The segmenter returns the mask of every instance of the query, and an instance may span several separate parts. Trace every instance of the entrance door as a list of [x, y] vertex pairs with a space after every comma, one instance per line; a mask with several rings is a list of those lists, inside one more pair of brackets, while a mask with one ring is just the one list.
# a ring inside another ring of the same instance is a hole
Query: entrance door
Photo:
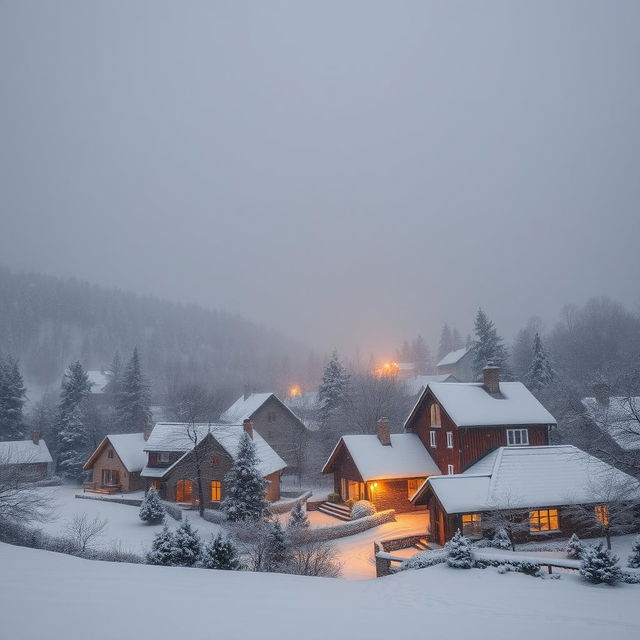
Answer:
[[362, 495], [361, 494], [361, 483], [359, 482], [348, 480], [348, 497], [350, 500], [357, 501], [361, 500]]
[[176, 502], [192, 502], [192, 481], [188, 480], [178, 480], [176, 487]]

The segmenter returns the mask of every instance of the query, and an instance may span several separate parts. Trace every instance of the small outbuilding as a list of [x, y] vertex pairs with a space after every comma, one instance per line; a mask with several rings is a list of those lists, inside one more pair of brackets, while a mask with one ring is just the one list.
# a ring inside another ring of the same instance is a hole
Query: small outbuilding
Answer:
[[0, 442], [0, 478], [7, 478], [15, 476], [22, 482], [32, 482], [44, 480], [51, 476], [53, 465], [53, 460], [45, 441], [40, 438], [39, 432], [34, 431], [30, 440], [10, 441]]

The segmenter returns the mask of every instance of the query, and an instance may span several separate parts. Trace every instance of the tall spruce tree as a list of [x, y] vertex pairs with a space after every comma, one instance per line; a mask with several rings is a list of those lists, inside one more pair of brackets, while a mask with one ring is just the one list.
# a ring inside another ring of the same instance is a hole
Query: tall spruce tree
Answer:
[[116, 351], [109, 369], [109, 381], [105, 387], [104, 392], [110, 395], [115, 401], [121, 390], [123, 373], [123, 363], [119, 351]]
[[273, 572], [283, 571], [286, 567], [289, 556], [289, 541], [278, 519], [275, 519], [268, 536], [265, 552], [265, 567], [266, 571]]
[[58, 434], [58, 459], [57, 464], [59, 472], [66, 478], [74, 480], [80, 478], [83, 466], [87, 459], [88, 453], [88, 434], [82, 405], [76, 405], [67, 416]]
[[145, 428], [151, 421], [151, 414], [149, 406], [149, 387], [143, 375], [137, 346], [136, 346], [123, 374], [120, 388], [116, 398], [116, 418], [119, 428], [125, 432], [143, 432]]
[[225, 512], [229, 521], [251, 520], [256, 521], [261, 519], [267, 510], [267, 503], [265, 499], [265, 491], [267, 484], [258, 468], [258, 460], [255, 445], [248, 433], [244, 432], [241, 436], [238, 451], [230, 470], [225, 477], [226, 494], [220, 508]]
[[[84, 412], [87, 400], [91, 390], [91, 385], [86, 372], [79, 361], [71, 363], [66, 371], [63, 379], [57, 417], [54, 429], [56, 454], [59, 462], [62, 455], [66, 453], [66, 448], [71, 441], [80, 443], [80, 424], [84, 425], [84, 437], [85, 447], [88, 440], [88, 435], [84, 420]], [[79, 453], [76, 449], [70, 456], [65, 456], [68, 458]], [[73, 426], [69, 427], [73, 415]], [[77, 432], [75, 436], [71, 437], [71, 432]]]
[[10, 356], [0, 362], [0, 440], [18, 440], [24, 437], [24, 416], [23, 411], [26, 398], [26, 390], [17, 360]]
[[318, 401], [320, 412], [320, 419], [323, 426], [326, 426], [330, 420], [336, 413], [345, 408], [349, 401], [350, 385], [350, 376], [341, 362], [337, 352], [334, 351], [331, 358], [324, 371], [318, 394]]
[[411, 360], [414, 364], [416, 374], [423, 375], [430, 373], [432, 369], [432, 361], [430, 349], [420, 334], [412, 343], [411, 348]]
[[536, 332], [533, 345], [533, 356], [526, 380], [527, 387], [532, 391], [537, 392], [541, 390], [553, 381], [555, 377], [555, 373], [553, 369], [548, 356], [538, 333]]
[[447, 354], [454, 350], [453, 345], [453, 340], [451, 330], [448, 324], [445, 323], [442, 328], [438, 350], [438, 362]]
[[474, 356], [474, 360], [473, 365], [476, 378], [480, 378], [482, 371], [487, 364], [491, 363], [500, 368], [503, 375], [507, 374], [507, 364], [508, 352], [501, 337], [499, 337], [493, 322], [489, 320], [484, 311], [480, 308], [477, 313], [475, 321], [475, 331], [476, 339], [473, 346]]

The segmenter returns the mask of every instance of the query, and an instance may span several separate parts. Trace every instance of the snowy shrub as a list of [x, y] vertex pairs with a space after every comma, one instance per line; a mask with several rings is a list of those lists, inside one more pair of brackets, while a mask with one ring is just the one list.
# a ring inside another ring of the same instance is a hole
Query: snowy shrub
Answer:
[[633, 542], [630, 556], [628, 558], [627, 566], [631, 568], [640, 568], [640, 535], [635, 537]]
[[351, 519], [354, 520], [373, 515], [376, 513], [376, 509], [374, 505], [370, 502], [365, 500], [361, 500], [354, 503], [351, 509]]
[[608, 550], [603, 548], [601, 542], [596, 546], [589, 546], [584, 550], [580, 570], [580, 575], [586, 580], [593, 583], [601, 583], [614, 584], [620, 581], [622, 574], [620, 567], [618, 565], [618, 557]]
[[328, 502], [336, 504], [338, 504], [342, 503], [342, 499], [340, 495], [340, 494], [333, 492], [335, 493], [330, 493], [328, 496]]
[[267, 537], [267, 542], [265, 550], [265, 554], [264, 569], [269, 572], [282, 572], [286, 570], [289, 554], [289, 540], [282, 528], [277, 518], [272, 525]]
[[499, 528], [495, 533], [488, 546], [498, 549], [505, 550], [510, 550], [512, 547], [511, 541], [508, 534], [504, 528]]
[[199, 564], [202, 568], [224, 570], [238, 570], [241, 568], [236, 548], [231, 541], [223, 538], [220, 533], [214, 538], [212, 537], [210, 541], [204, 546]]
[[172, 564], [178, 566], [183, 566], [187, 567], [194, 566], [200, 557], [201, 549], [201, 545], [199, 535], [191, 526], [189, 520], [185, 520], [176, 530], [173, 540], [173, 547], [171, 556]]
[[174, 504], [162, 501], [162, 505], [166, 514], [167, 514], [172, 518], [177, 521], [182, 521], [183, 512], [182, 508]]
[[622, 572], [621, 581], [630, 584], [640, 584], [640, 571], [623, 570]]
[[301, 531], [309, 528], [310, 524], [306, 513], [301, 502], [297, 502], [291, 511], [287, 524], [287, 529], [293, 531]]
[[143, 500], [139, 513], [140, 519], [150, 524], [157, 524], [163, 522], [165, 515], [165, 511], [161, 501], [155, 488], [151, 487], [147, 492]]
[[166, 522], [161, 531], [155, 535], [152, 545], [151, 551], [147, 553], [146, 560], [148, 564], [167, 566], [173, 565], [173, 555], [175, 543], [175, 536], [169, 529]]
[[303, 531], [298, 533], [292, 540], [287, 565], [287, 572], [296, 575], [330, 577], [339, 577], [341, 572], [341, 566], [338, 560], [336, 547], [325, 542], [309, 540], [307, 533]]
[[459, 528], [452, 538], [445, 544], [446, 560], [448, 566], [454, 568], [462, 568], [467, 569], [472, 567], [474, 563], [471, 552], [471, 546], [469, 540], [461, 534]]
[[420, 569], [429, 567], [444, 563], [447, 559], [447, 557], [443, 551], [424, 551], [419, 553], [402, 563], [401, 568], [404, 569]]
[[581, 559], [584, 552], [584, 546], [577, 535], [573, 533], [568, 542], [566, 548], [566, 554], [569, 559]]
[[387, 522], [395, 521], [395, 510], [391, 509], [378, 512], [373, 515], [339, 524], [316, 528], [309, 530], [308, 539], [315, 541], [327, 541], [357, 534]]
[[227, 520], [227, 516], [223, 511], [210, 509], [204, 511], [204, 514], [201, 516], [207, 521], [216, 524], [224, 524]]

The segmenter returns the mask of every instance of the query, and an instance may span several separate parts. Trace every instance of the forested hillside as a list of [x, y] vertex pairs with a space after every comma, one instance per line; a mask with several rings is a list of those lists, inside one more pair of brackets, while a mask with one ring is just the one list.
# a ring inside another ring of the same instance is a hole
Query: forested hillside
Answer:
[[65, 368], [72, 360], [79, 359], [88, 370], [108, 366], [117, 350], [126, 355], [137, 345], [143, 358], [145, 370], [155, 391], [162, 391], [178, 378], [182, 381], [196, 380], [210, 387], [239, 388], [247, 384], [256, 387], [286, 384], [291, 372], [307, 356], [301, 346], [259, 325], [260, 311], [256, 308], [255, 323], [224, 312], [205, 309], [194, 305], [183, 305], [94, 285], [73, 279], [67, 280], [42, 275], [17, 273], [0, 266], [0, 353], [9, 353], [20, 360], [20, 366], [31, 387], [44, 388], [59, 384]]

